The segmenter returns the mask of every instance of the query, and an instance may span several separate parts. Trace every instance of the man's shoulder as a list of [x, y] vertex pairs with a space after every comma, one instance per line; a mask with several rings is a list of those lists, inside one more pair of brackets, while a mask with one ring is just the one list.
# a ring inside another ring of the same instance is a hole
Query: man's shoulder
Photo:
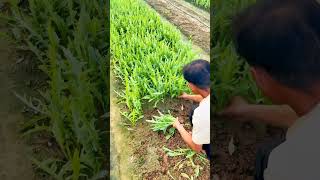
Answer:
[[209, 107], [207, 106], [205, 105], [207, 104], [202, 104], [199, 106], [194, 110], [193, 119], [205, 119], [210, 120], [210, 105]]
[[[320, 173], [318, 168], [320, 161], [320, 152], [318, 147], [312, 147], [312, 143], [298, 143], [295, 141], [290, 140], [286, 141], [274, 149], [269, 156], [268, 165], [267, 169], [265, 171], [265, 180], [273, 179], [271, 180], [284, 179], [289, 179], [293, 180], [304, 179], [315, 178], [320, 179]], [[314, 142], [317, 144], [319, 145], [319, 142]]]
[[206, 98], [202, 101], [201, 101], [199, 105], [195, 110], [195, 112], [199, 112], [203, 113], [201, 112], [206, 112], [208, 111], [210, 115], [210, 97], [208, 97]]
[[288, 129], [286, 137], [287, 140], [273, 150], [270, 155], [268, 161], [268, 166], [264, 174], [266, 180], [277, 180], [284, 179], [297, 180], [304, 179], [309, 180], [320, 179], [320, 170], [319, 166], [320, 160], [320, 142], [318, 138], [320, 135], [319, 127], [320, 129], [320, 104], [316, 108], [306, 115], [298, 119], [294, 125]]

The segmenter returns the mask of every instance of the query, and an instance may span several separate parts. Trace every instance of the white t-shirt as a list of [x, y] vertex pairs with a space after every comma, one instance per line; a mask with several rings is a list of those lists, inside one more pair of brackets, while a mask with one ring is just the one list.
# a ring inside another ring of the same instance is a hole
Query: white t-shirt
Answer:
[[194, 113], [192, 119], [193, 126], [192, 133], [192, 140], [194, 143], [199, 145], [204, 144], [210, 144], [210, 95], [209, 95], [201, 101], [199, 105], [194, 111]]
[[309, 113], [302, 117], [297, 120], [294, 125], [289, 128], [286, 135], [286, 141], [274, 149], [271, 153], [268, 162], [268, 166], [264, 173], [264, 179], [267, 180], [320, 180], [320, 139], [320, 103]]

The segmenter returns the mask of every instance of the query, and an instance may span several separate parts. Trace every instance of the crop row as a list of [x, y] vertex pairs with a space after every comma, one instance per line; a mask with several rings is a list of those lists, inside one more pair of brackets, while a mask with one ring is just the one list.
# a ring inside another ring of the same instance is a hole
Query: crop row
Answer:
[[18, 51], [22, 54], [32, 54], [32, 63], [37, 65], [47, 77], [47, 86], [45, 91], [40, 94], [44, 97], [39, 100], [29, 99], [19, 95], [17, 96], [36, 112], [32, 119], [26, 122], [23, 134], [46, 133], [53, 137], [61, 152], [62, 156], [51, 158], [50, 153], [42, 159], [34, 157], [33, 162], [41, 169], [55, 179], [94, 179], [104, 175], [103, 166], [104, 161], [102, 136], [102, 127], [97, 127], [101, 116], [107, 111], [108, 103], [107, 95], [108, 91], [107, 83], [108, 75], [107, 60], [109, 46], [108, 42], [107, 1], [75, 0], [29, 0], [22, 3], [11, 1], [11, 11], [7, 19], [11, 30], [9, 35], [16, 43]]
[[163, 19], [142, 0], [111, 0], [111, 40], [112, 68], [118, 80], [121, 84], [123, 88], [117, 92], [121, 100], [129, 110], [122, 114], [134, 125], [137, 121], [143, 117], [142, 112], [142, 106], [144, 101], [152, 102], [156, 105], [160, 101], [167, 97], [175, 97], [186, 90], [186, 84], [182, 76], [182, 66], [192, 60], [195, 56], [191, 48], [191, 44], [183, 41], [180, 32], [172, 25]]
[[213, 6], [212, 18], [213, 25], [211, 31], [211, 44], [212, 74], [213, 87], [212, 88], [214, 92], [215, 102], [215, 110], [218, 111], [225, 107], [232, 96], [239, 95], [243, 96], [253, 103], [260, 103], [265, 101], [264, 97], [255, 84], [250, 74], [248, 64], [243, 61], [236, 53], [232, 40], [232, 27], [231, 25], [233, 17], [241, 10], [255, 2], [255, 0], [215, 0], [212, 5]]
[[203, 8], [207, 10], [211, 9], [210, 8], [210, 0], [191, 0], [192, 2], [198, 6]]

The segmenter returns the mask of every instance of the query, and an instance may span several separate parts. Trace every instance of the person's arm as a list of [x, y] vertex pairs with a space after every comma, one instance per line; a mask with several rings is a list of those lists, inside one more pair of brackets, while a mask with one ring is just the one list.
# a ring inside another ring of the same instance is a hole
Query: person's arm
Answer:
[[201, 102], [204, 98], [200, 95], [191, 95], [184, 92], [181, 96], [178, 97], [180, 98], [188, 100], [191, 100], [195, 102]]
[[195, 144], [192, 140], [192, 135], [188, 132], [187, 132], [183, 126], [179, 121], [177, 117], [173, 125], [173, 127], [175, 127], [179, 132], [182, 137], [182, 138], [191, 149], [199, 153], [200, 152], [202, 152], [202, 145]]
[[262, 122], [273, 126], [287, 128], [291, 126], [295, 121], [298, 117], [296, 114], [289, 106], [285, 105], [248, 105], [248, 106], [243, 112], [245, 118], [251, 120]]
[[231, 102], [229, 106], [221, 112], [220, 111], [219, 115], [229, 117], [229, 118], [241, 121], [248, 121], [248, 120], [266, 123], [267, 124], [278, 127], [284, 127], [286, 128], [291, 126], [298, 118], [298, 116], [289, 106], [285, 105], [258, 105], [248, 104], [243, 98], [239, 97], [235, 97]]

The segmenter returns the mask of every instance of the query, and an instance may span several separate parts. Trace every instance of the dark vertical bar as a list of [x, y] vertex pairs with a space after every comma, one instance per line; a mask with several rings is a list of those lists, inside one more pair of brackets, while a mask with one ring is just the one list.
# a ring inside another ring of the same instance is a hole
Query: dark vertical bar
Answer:
[[105, 0], [107, 1], [106, 6], [107, 19], [106, 22], [107, 25], [106, 32], [107, 30], [106, 35], [108, 36], [107, 41], [109, 42], [105, 42], [108, 44], [108, 50], [106, 64], [107, 77], [106, 78], [106, 86], [107, 88], [105, 92], [106, 92], [106, 97], [107, 101], [106, 102], [106, 106], [105, 111], [107, 115], [105, 120], [106, 138], [106, 148], [105, 146], [106, 152], [106, 164], [107, 176], [105, 177], [109, 178], [110, 176], [110, 168], [111, 170], [110, 163], [111, 165], [110, 158], [110, 7], [110, 0]]
[[211, 88], [210, 93], [211, 91], [210, 98], [210, 110], [211, 108], [210, 115], [210, 120], [211, 118], [210, 127], [210, 144], [211, 148], [210, 171], [210, 179], [214, 178], [213, 177], [214, 171], [213, 166], [214, 162], [214, 158], [213, 157], [215, 149], [213, 145], [214, 141], [213, 141], [214, 136], [213, 132], [214, 120], [214, 113], [213, 109], [214, 99], [214, 88], [212, 87], [213, 77], [213, 62], [212, 64], [213, 59], [212, 48], [213, 48], [212, 39], [213, 33], [212, 29], [213, 25], [213, 19], [212, 19], [214, 11], [213, 2], [215, 0], [211, 0], [210, 3], [210, 70]]

